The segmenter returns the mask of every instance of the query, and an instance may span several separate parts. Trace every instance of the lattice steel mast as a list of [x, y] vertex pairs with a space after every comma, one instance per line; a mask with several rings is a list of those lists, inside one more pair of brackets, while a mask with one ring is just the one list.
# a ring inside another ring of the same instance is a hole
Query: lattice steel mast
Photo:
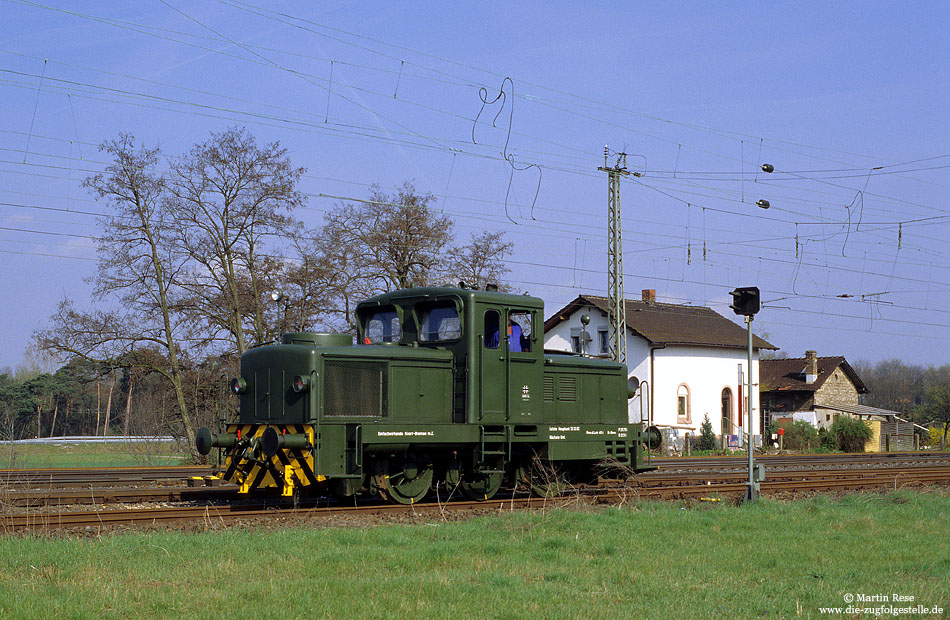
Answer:
[[605, 146], [604, 152], [605, 164], [597, 169], [608, 173], [608, 314], [609, 336], [608, 348], [611, 358], [626, 365], [626, 334], [623, 279], [623, 255], [620, 192], [620, 177], [630, 174], [626, 168], [626, 153], [619, 153], [614, 167], [608, 167], [609, 149]]

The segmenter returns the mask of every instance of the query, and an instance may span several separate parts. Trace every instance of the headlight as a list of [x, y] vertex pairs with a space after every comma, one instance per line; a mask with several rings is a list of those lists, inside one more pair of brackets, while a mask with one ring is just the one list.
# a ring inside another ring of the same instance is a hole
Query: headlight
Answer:
[[294, 377], [292, 384], [293, 390], [298, 393], [306, 392], [309, 388], [310, 378], [298, 375]]
[[245, 379], [241, 377], [232, 379], [230, 383], [230, 389], [233, 394], [238, 395], [245, 393], [247, 385]]

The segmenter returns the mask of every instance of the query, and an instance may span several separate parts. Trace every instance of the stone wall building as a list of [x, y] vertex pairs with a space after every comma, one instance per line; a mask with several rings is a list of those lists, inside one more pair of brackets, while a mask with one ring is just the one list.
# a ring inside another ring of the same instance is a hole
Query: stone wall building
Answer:
[[829, 427], [840, 413], [858, 406], [860, 394], [868, 393], [868, 388], [843, 356], [818, 357], [816, 351], [807, 351], [804, 358], [769, 360], [760, 360], [760, 396], [763, 413], [770, 420], [777, 417], [803, 419], [811, 422], [818, 427]]

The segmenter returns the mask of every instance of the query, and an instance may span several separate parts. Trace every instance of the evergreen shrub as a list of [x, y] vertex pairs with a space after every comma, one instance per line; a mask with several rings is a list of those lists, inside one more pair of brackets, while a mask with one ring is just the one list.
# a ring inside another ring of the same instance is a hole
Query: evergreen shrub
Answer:
[[708, 413], [705, 416], [700, 428], [700, 435], [698, 445], [698, 450], [715, 450], [717, 447], [717, 442], [716, 437], [713, 431], [711, 422]]
[[864, 452], [866, 440], [872, 436], [873, 432], [870, 425], [859, 419], [843, 415], [838, 417], [830, 428], [830, 432], [835, 438], [840, 449], [845, 452]]

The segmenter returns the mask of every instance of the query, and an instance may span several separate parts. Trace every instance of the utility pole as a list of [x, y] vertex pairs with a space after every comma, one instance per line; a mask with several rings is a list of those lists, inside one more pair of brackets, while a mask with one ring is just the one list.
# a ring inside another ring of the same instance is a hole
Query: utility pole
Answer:
[[605, 163], [603, 167], [598, 167], [599, 171], [607, 172], [608, 176], [608, 318], [609, 333], [608, 348], [613, 360], [626, 364], [626, 336], [623, 273], [623, 257], [621, 207], [620, 196], [620, 178], [631, 173], [626, 169], [626, 153], [619, 153], [614, 167], [608, 167], [609, 150], [605, 145], [604, 152]]

